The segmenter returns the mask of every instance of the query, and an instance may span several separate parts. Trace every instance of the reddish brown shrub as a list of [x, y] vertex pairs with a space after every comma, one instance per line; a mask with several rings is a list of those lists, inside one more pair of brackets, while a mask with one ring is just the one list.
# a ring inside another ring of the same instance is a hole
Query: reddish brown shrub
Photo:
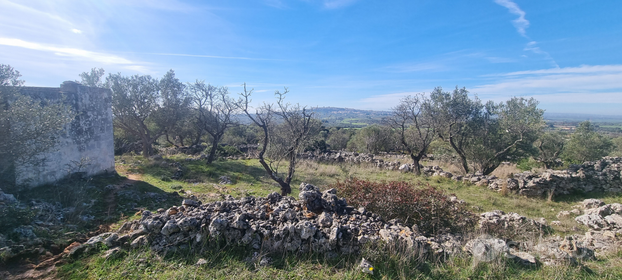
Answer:
[[433, 234], [445, 232], [462, 232], [472, 229], [476, 223], [477, 215], [467, 210], [466, 205], [456, 200], [452, 201], [449, 197], [440, 190], [428, 185], [415, 186], [407, 182], [392, 181], [388, 182], [373, 182], [352, 178], [342, 182], [338, 182], [329, 187], [337, 189], [339, 195], [345, 197], [348, 204], [358, 207], [364, 207], [368, 210], [381, 216], [385, 219], [392, 219], [397, 218], [409, 226], [416, 224], [420, 231], [426, 234]]

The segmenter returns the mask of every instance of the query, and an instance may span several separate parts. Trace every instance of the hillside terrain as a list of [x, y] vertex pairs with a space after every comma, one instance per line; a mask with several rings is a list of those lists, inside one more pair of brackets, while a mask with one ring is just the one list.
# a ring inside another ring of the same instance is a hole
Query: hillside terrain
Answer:
[[[207, 278], [230, 279], [248, 278], [259, 279], [389, 279], [393, 278], [424, 279], [536, 279], [562, 277], [566, 279], [615, 279], [622, 276], [622, 253], [617, 249], [591, 259], [580, 260], [578, 265], [547, 265], [525, 266], [511, 260], [488, 263], [481, 263], [468, 254], [448, 255], [439, 260], [403, 255], [398, 249], [369, 247], [361, 248], [361, 253], [340, 255], [301, 253], [273, 253], [266, 248], [249, 250], [244, 246], [231, 244], [209, 243], [199, 251], [187, 249], [163, 255], [138, 245], [128, 250], [111, 249], [103, 243], [94, 247], [86, 246], [107, 230], [122, 233], [126, 225], [142, 221], [149, 215], [162, 215], [193, 201], [200, 201], [206, 205], [250, 197], [265, 197], [279, 189], [265, 174], [256, 160], [250, 159], [220, 160], [207, 167], [202, 160], [182, 155], [164, 157], [121, 156], [116, 158], [119, 176], [96, 178], [91, 181], [73, 181], [71, 187], [40, 188], [18, 195], [21, 201], [31, 201], [40, 209], [47, 209], [43, 217], [38, 211], [31, 231], [41, 240], [47, 240], [41, 248], [50, 252], [50, 256], [31, 257], [18, 263], [11, 261], [4, 264], [7, 269], [1, 276], [6, 279], [52, 276], [63, 279], [103, 279], [142, 278], [165, 279]], [[477, 214], [497, 210], [535, 220], [542, 219], [550, 224], [551, 231], [545, 235], [577, 236], [585, 234], [589, 228], [574, 221], [575, 214], [560, 214], [577, 208], [586, 197], [597, 198], [608, 204], [622, 202], [620, 194], [592, 193], [588, 195], [555, 196], [551, 201], [545, 198], [528, 198], [517, 194], [493, 190], [467, 182], [459, 182], [440, 176], [416, 176], [396, 170], [380, 169], [371, 165], [350, 163], [328, 164], [305, 160], [300, 163], [293, 186], [304, 182], [318, 186], [322, 191], [353, 178], [379, 183], [393, 181], [409, 182], [418, 188], [433, 187], [464, 202], [465, 208]], [[370, 261], [374, 269], [374, 275], [360, 272], [361, 256]], [[60, 223], [44, 233], [39, 224], [45, 216], [49, 224]], [[52, 218], [56, 213], [67, 213], [65, 225]], [[407, 161], [402, 156], [384, 156], [385, 161]], [[293, 188], [292, 198], [302, 197], [300, 188]], [[424, 165], [445, 164], [431, 161]], [[511, 173], [509, 165], [504, 172]], [[54, 207], [54, 201], [63, 202]]]

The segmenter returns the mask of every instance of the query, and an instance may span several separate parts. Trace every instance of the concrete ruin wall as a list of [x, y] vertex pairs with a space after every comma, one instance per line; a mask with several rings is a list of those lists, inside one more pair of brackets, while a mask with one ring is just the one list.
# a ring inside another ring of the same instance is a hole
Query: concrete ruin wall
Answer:
[[109, 89], [86, 87], [74, 82], [66, 81], [58, 88], [34, 87], [24, 87], [20, 89], [21, 93], [39, 100], [60, 100], [64, 103], [71, 106], [76, 116], [65, 128], [62, 132], [56, 147], [41, 157], [45, 162], [37, 166], [17, 166], [15, 172], [16, 184], [32, 187], [54, 182], [74, 173], [80, 172], [84, 175], [89, 176], [97, 175], [114, 171], [114, 152], [112, 114], [112, 95]]

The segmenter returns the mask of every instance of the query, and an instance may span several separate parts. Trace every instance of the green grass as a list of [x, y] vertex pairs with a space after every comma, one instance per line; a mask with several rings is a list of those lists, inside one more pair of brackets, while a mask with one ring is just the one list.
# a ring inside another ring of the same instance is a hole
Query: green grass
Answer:
[[[597, 261], [583, 263], [578, 266], [534, 267], [523, 267], [507, 259], [491, 263], [474, 263], [470, 257], [464, 255], [442, 260], [423, 260], [398, 254], [390, 248], [367, 248], [359, 255], [344, 255], [332, 258], [319, 254], [259, 254], [263, 258], [268, 257], [272, 258], [270, 265], [264, 267], [259, 265], [259, 259], [251, 259], [252, 253], [239, 247], [216, 248], [212, 245], [206, 244], [202, 253], [181, 252], [175, 255], [160, 256], [144, 248], [132, 251], [117, 257], [106, 259], [99, 253], [62, 266], [56, 276], [63, 279], [287, 279], [620, 279], [622, 272], [620, 264], [622, 254], [618, 253], [601, 258]], [[374, 265], [374, 275], [362, 273], [357, 266], [362, 256], [370, 259]], [[201, 257], [207, 263], [198, 267], [196, 263]]]
[[[345, 163], [339, 164], [323, 164], [315, 162], [304, 161], [299, 163], [292, 184], [292, 196], [297, 197], [299, 184], [303, 182], [310, 183], [325, 189], [339, 180], [343, 181], [351, 177], [373, 181], [406, 181], [425, 186], [430, 185], [454, 194], [469, 204], [476, 213], [497, 210], [516, 213], [532, 218], [545, 218], [548, 222], [559, 220], [562, 224], [553, 228], [561, 234], [581, 233], [587, 229], [574, 222], [574, 216], [559, 218], [555, 216], [562, 210], [568, 211], [587, 197], [601, 199], [607, 203], [622, 203], [622, 196], [617, 195], [591, 194], [587, 196], [571, 196], [555, 197], [553, 201], [537, 198], [529, 198], [515, 194], [504, 195], [469, 183], [457, 182], [447, 178], [418, 176], [408, 173], [374, 168], [370, 165]], [[143, 181], [166, 192], [178, 191], [182, 192], [189, 191], [205, 201], [219, 200], [221, 195], [229, 194], [237, 198], [250, 195], [264, 196], [272, 192], [279, 192], [278, 185], [269, 179], [257, 160], [241, 160], [217, 161], [208, 166], [202, 161], [186, 161], [186, 156], [176, 156], [162, 160], [145, 160], [141, 157], [123, 157], [125, 164], [118, 164], [117, 169], [122, 174], [139, 173]], [[174, 161], [180, 162], [183, 166], [184, 174], [181, 180], [161, 181], [162, 176], [170, 177], [177, 169], [168, 165]], [[224, 175], [232, 179], [233, 184], [225, 186], [218, 186], [219, 177]], [[182, 190], [170, 188], [174, 186], [181, 186]], [[197, 181], [200, 183], [188, 183], [184, 180]]]
[[[252, 253], [241, 248], [226, 246], [220, 249], [207, 243], [199, 253], [181, 253], [171, 256], [161, 257], [145, 249], [134, 251], [113, 259], [103, 259], [103, 251], [60, 266], [58, 277], [64, 279], [618, 279], [622, 278], [622, 254], [618, 253], [574, 267], [565, 266], [553, 267], [526, 268], [507, 262], [474, 265], [469, 256], [454, 257], [442, 262], [430, 260], [424, 262], [383, 248], [368, 248], [359, 255], [333, 258], [315, 254], [277, 254], [269, 255], [274, 261], [267, 267], [259, 267], [256, 262], [248, 260]], [[144, 193], [151, 192], [164, 195], [167, 199], [163, 202], [156, 202], [145, 199], [138, 201], [137, 206], [152, 210], [181, 204], [181, 197], [177, 193], [197, 195], [203, 202], [217, 200], [228, 194], [238, 197], [250, 195], [262, 196], [279, 191], [278, 186], [268, 178], [257, 160], [243, 160], [217, 161], [208, 166], [202, 161], [187, 161], [185, 156], [167, 157], [161, 160], [146, 159], [139, 157], [122, 156], [117, 158], [117, 170], [122, 177], [101, 184], [124, 182], [128, 176], [137, 180], [129, 189]], [[375, 181], [407, 181], [424, 186], [430, 185], [454, 194], [465, 201], [477, 213], [498, 209], [507, 212], [515, 212], [531, 218], [543, 217], [549, 221], [558, 220], [555, 216], [561, 210], [569, 210], [587, 196], [575, 196], [555, 197], [552, 202], [544, 199], [528, 198], [512, 194], [504, 195], [484, 188], [439, 177], [418, 177], [410, 173], [377, 169], [370, 166], [349, 164], [331, 165], [312, 162], [301, 162], [298, 166], [292, 188], [294, 198], [298, 193], [298, 185], [302, 182], [311, 183], [325, 189], [335, 182], [352, 177]], [[556, 234], [582, 233], [585, 229], [573, 221], [573, 216], [560, 219], [563, 225], [553, 227]], [[128, 201], [117, 201], [120, 205], [110, 221], [119, 225], [127, 220], [138, 218], [130, 211], [123, 210]], [[356, 267], [362, 256], [371, 259], [375, 266], [375, 274], [371, 276], [360, 272]], [[608, 196], [600, 194], [591, 194], [607, 203], [622, 202], [622, 196]], [[176, 169], [172, 162], [181, 163], [184, 174], [180, 180], [170, 180]], [[232, 184], [224, 186], [218, 185], [219, 177], [224, 175], [232, 179]], [[202, 266], [194, 265], [200, 257], [208, 263]]]

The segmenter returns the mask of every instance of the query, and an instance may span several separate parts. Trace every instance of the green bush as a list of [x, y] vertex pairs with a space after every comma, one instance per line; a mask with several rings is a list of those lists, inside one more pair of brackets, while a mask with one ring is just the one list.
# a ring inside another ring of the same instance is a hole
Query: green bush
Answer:
[[349, 204], [358, 207], [364, 207], [368, 210], [381, 216], [386, 219], [392, 219], [397, 218], [403, 221], [407, 226], [416, 225], [422, 233], [431, 234], [446, 232], [464, 232], [473, 228], [477, 220], [477, 216], [466, 208], [465, 204], [460, 202], [456, 199], [452, 199], [441, 191], [428, 185], [415, 186], [407, 182], [394, 181], [383, 183], [373, 182], [352, 178], [342, 182], [338, 182], [330, 186], [337, 189], [339, 194], [344, 196]]
[[536, 168], [542, 167], [540, 166], [543, 165], [531, 157], [529, 158], [524, 158], [518, 161], [517, 166], [518, 169], [522, 171], [530, 171]]

